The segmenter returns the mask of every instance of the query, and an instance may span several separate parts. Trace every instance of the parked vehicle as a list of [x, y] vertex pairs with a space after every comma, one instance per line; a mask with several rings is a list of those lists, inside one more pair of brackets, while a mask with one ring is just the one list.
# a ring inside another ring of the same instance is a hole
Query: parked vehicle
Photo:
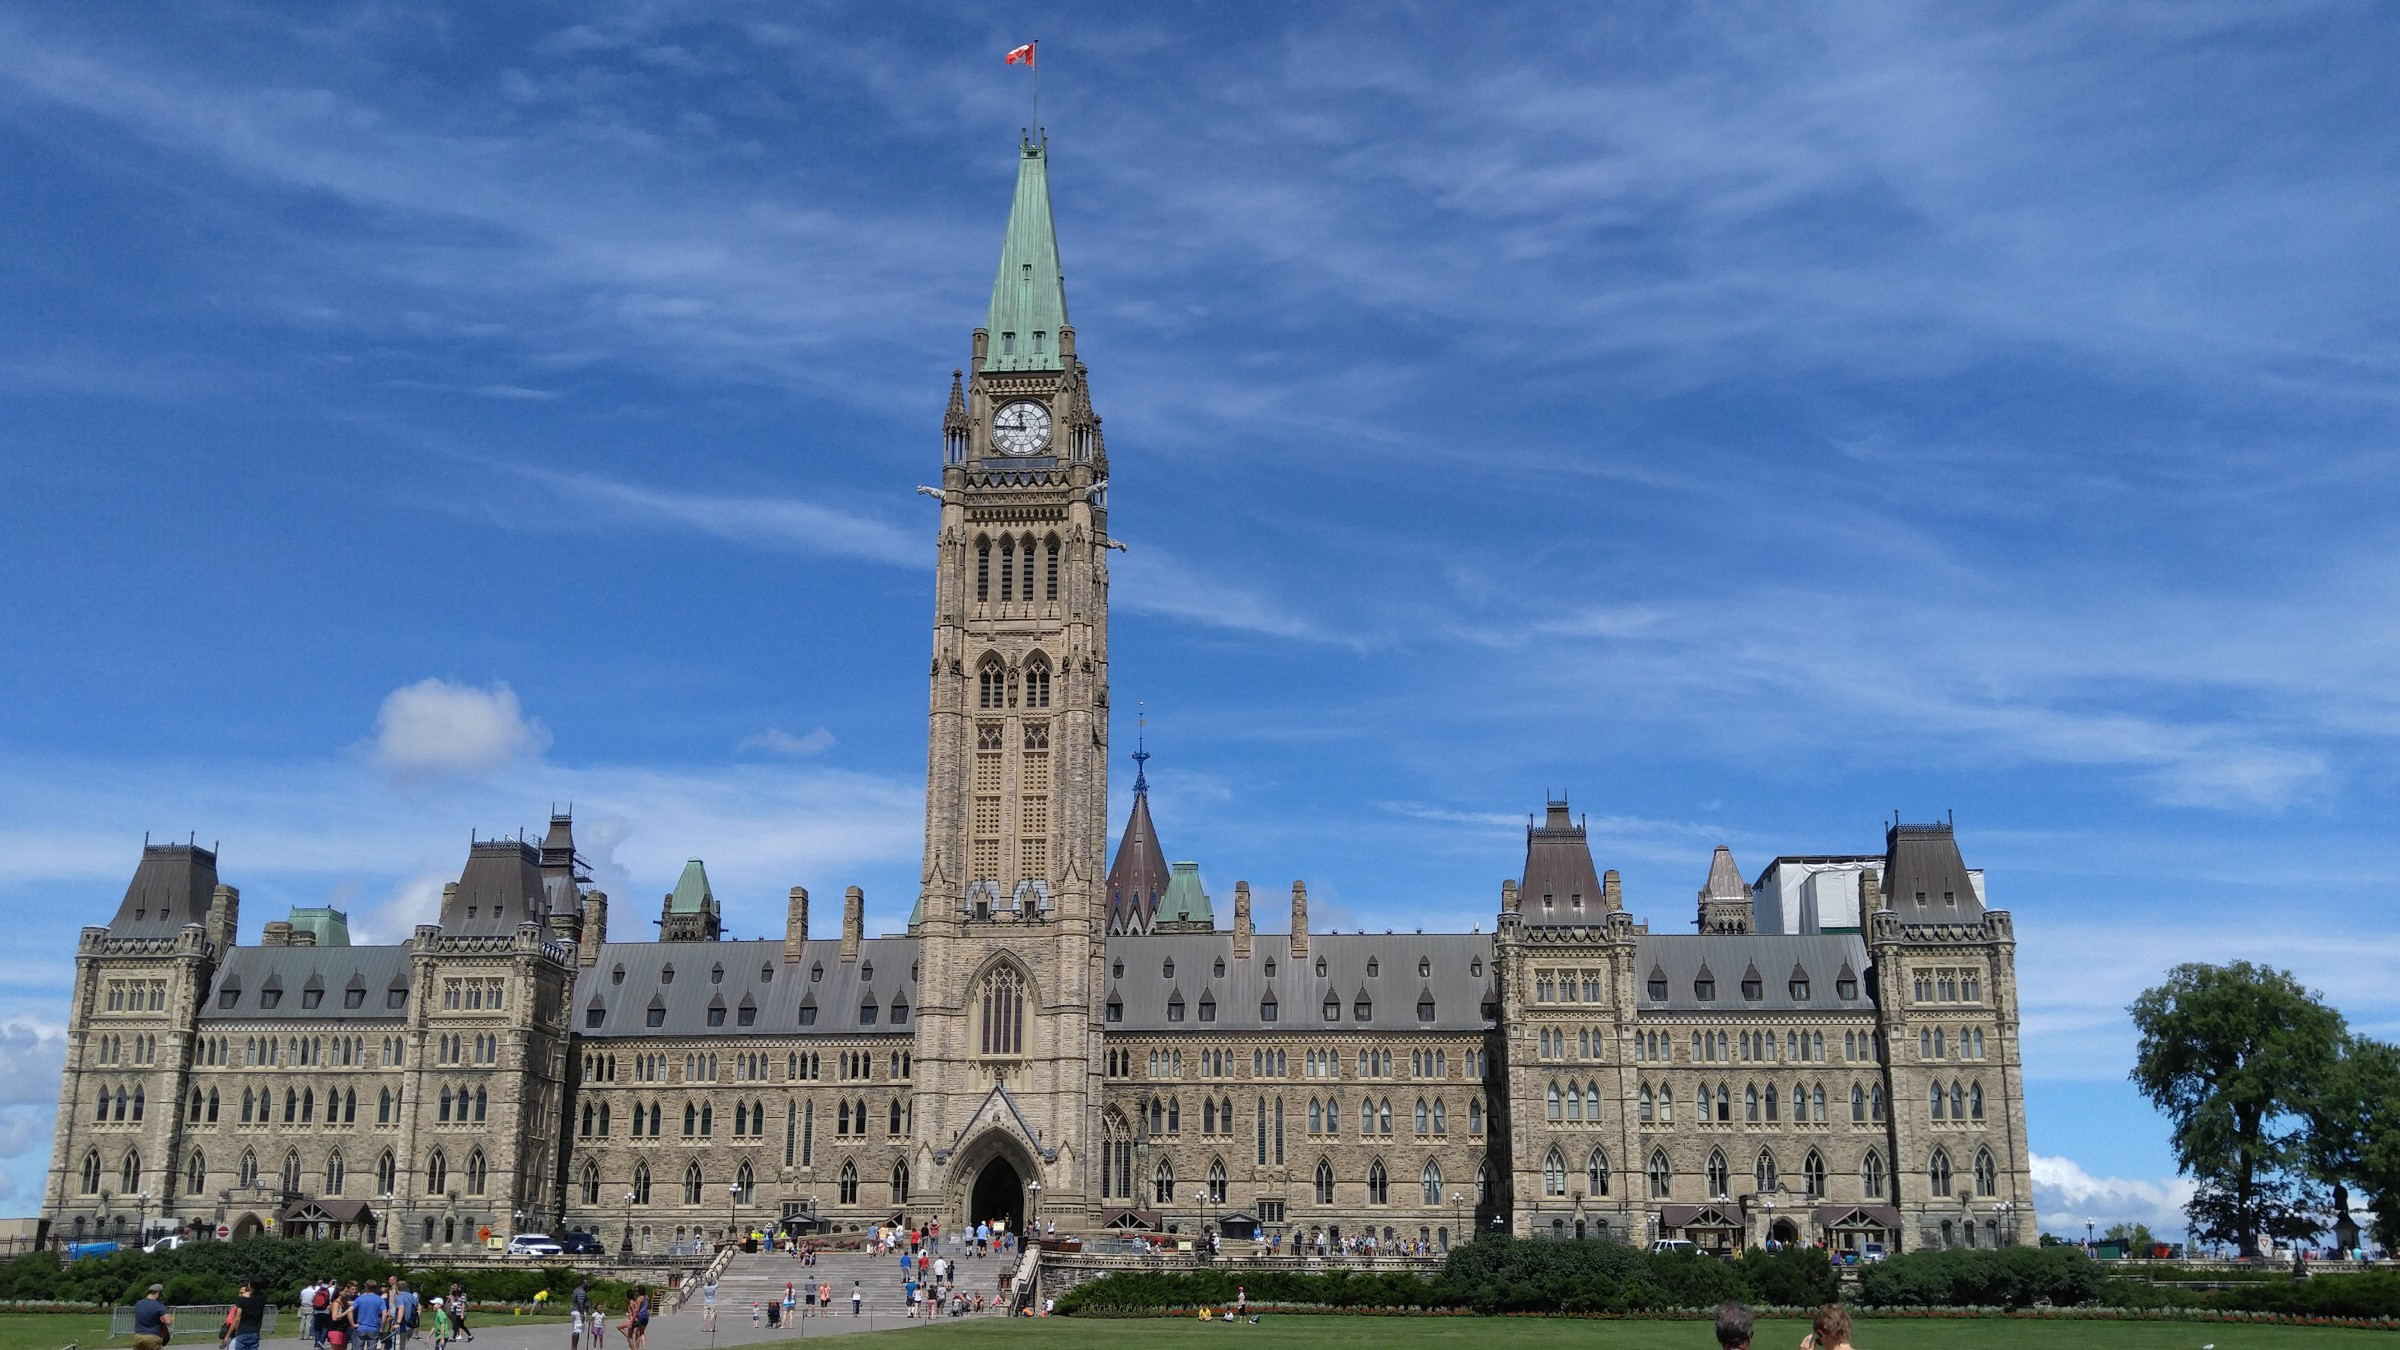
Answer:
[[181, 1234], [171, 1234], [156, 1239], [145, 1247], [144, 1251], [151, 1254], [156, 1254], [174, 1250], [188, 1243], [191, 1239]]
[[70, 1261], [116, 1254], [121, 1248], [121, 1244], [113, 1241], [96, 1241], [69, 1245], [66, 1249], [66, 1258]]
[[1652, 1252], [1690, 1252], [1695, 1250], [1695, 1244], [1687, 1239], [1662, 1239], [1655, 1239], [1651, 1245]]
[[1863, 1244], [1860, 1256], [1861, 1263], [1872, 1263], [1884, 1261], [1887, 1255], [1887, 1249], [1883, 1243], [1871, 1241]]
[[570, 1232], [560, 1236], [558, 1240], [562, 1253], [570, 1255], [605, 1255], [606, 1247], [595, 1234], [584, 1232]]
[[542, 1257], [562, 1255], [562, 1246], [546, 1234], [519, 1234], [509, 1239], [505, 1249], [505, 1255]]

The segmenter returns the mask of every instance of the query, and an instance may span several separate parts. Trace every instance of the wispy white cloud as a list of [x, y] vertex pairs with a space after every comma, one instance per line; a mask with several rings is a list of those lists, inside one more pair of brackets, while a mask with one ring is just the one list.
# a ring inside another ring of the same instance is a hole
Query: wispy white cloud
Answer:
[[758, 750], [786, 756], [806, 756], [818, 754], [832, 747], [836, 742], [834, 735], [825, 727], [819, 727], [804, 735], [795, 735], [777, 728], [770, 728], [743, 740], [736, 748], [742, 750]]
[[587, 473], [564, 473], [528, 466], [506, 466], [509, 470], [551, 490], [590, 519], [656, 530], [697, 532], [749, 547], [785, 552], [822, 553], [907, 568], [930, 568], [933, 555], [922, 530], [908, 530], [879, 517], [786, 496], [696, 493], [641, 485]]

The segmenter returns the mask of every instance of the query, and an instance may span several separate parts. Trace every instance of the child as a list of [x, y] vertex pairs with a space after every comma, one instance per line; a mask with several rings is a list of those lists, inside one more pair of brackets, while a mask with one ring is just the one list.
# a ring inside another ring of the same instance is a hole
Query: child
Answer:
[[443, 1350], [454, 1339], [453, 1324], [445, 1299], [437, 1297], [430, 1301], [432, 1310], [432, 1334], [434, 1350]]

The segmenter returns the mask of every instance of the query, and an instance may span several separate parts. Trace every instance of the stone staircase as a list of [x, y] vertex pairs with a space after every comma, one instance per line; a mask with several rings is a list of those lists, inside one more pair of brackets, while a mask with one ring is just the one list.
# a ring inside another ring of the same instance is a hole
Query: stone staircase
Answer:
[[[898, 1254], [878, 1256], [858, 1251], [822, 1251], [813, 1267], [803, 1265], [786, 1252], [735, 1255], [719, 1279], [717, 1300], [720, 1322], [747, 1322], [753, 1304], [782, 1299], [787, 1282], [799, 1289], [806, 1280], [832, 1286], [833, 1317], [850, 1318], [849, 1296], [855, 1281], [863, 1296], [863, 1310], [869, 1314], [898, 1315], [906, 1311], [905, 1286]], [[983, 1259], [960, 1258], [956, 1285], [969, 1293], [980, 1289], [988, 1300], [1001, 1291], [1002, 1277], [1016, 1274], [1019, 1258], [994, 1255]], [[699, 1307], [697, 1295], [686, 1311]]]

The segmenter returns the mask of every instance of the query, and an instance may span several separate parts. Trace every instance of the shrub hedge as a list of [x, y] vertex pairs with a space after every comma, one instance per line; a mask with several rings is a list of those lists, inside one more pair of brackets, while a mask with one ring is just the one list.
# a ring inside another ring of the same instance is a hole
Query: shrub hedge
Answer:
[[[404, 1277], [420, 1288], [445, 1291], [455, 1282], [463, 1284], [473, 1302], [525, 1302], [542, 1290], [563, 1298], [579, 1278], [573, 1269], [517, 1266], [460, 1270], [404, 1267], [356, 1244], [259, 1237], [235, 1241], [194, 1243], [153, 1255], [135, 1249], [61, 1264], [55, 1253], [32, 1252], [0, 1265], [0, 1299], [118, 1304], [138, 1298], [151, 1282], [162, 1283], [171, 1305], [229, 1302], [243, 1278], [257, 1278], [272, 1301], [291, 1304], [305, 1285], [324, 1275], [343, 1282]], [[594, 1298], [621, 1304], [628, 1290], [621, 1281], [600, 1280], [587, 1284]]]
[[[1709, 1307], [1730, 1298], [1761, 1306], [1805, 1308], [1840, 1298], [1840, 1275], [1821, 1252], [1794, 1248], [1771, 1254], [1753, 1249], [1731, 1263], [1691, 1252], [1655, 1253], [1608, 1241], [1534, 1241], [1488, 1236], [1453, 1250], [1437, 1275], [1347, 1271], [1139, 1270], [1116, 1272], [1077, 1287], [1059, 1299], [1058, 1311], [1070, 1315], [1117, 1316], [1230, 1304], [1241, 1286], [1254, 1304], [1359, 1309], [1436, 1310], [1482, 1314], [1636, 1314]], [[2353, 1319], [2400, 1318], [2400, 1272], [2316, 1276], [2307, 1280], [2251, 1280], [2223, 1290], [2172, 1289], [2117, 1276], [2073, 1246], [1918, 1251], [1859, 1268], [1858, 1304], [1895, 1313], [1944, 1310], [2113, 1309], [2156, 1312], [2179, 1309]]]
[[1531, 1312], [1636, 1312], [1707, 1306], [1732, 1298], [1775, 1305], [1812, 1305], [1836, 1298], [1839, 1279], [1823, 1254], [1793, 1249], [1773, 1254], [1753, 1251], [1732, 1264], [1688, 1252], [1655, 1254], [1621, 1244], [1599, 1241], [1528, 1241], [1488, 1236], [1453, 1250], [1440, 1273], [1429, 1279], [1411, 1273], [1330, 1271], [1120, 1271], [1076, 1287], [1058, 1301], [1058, 1311], [1071, 1315], [1116, 1315], [1230, 1304], [1239, 1285], [1254, 1303], [1352, 1308], [1458, 1309], [1487, 1314]]

